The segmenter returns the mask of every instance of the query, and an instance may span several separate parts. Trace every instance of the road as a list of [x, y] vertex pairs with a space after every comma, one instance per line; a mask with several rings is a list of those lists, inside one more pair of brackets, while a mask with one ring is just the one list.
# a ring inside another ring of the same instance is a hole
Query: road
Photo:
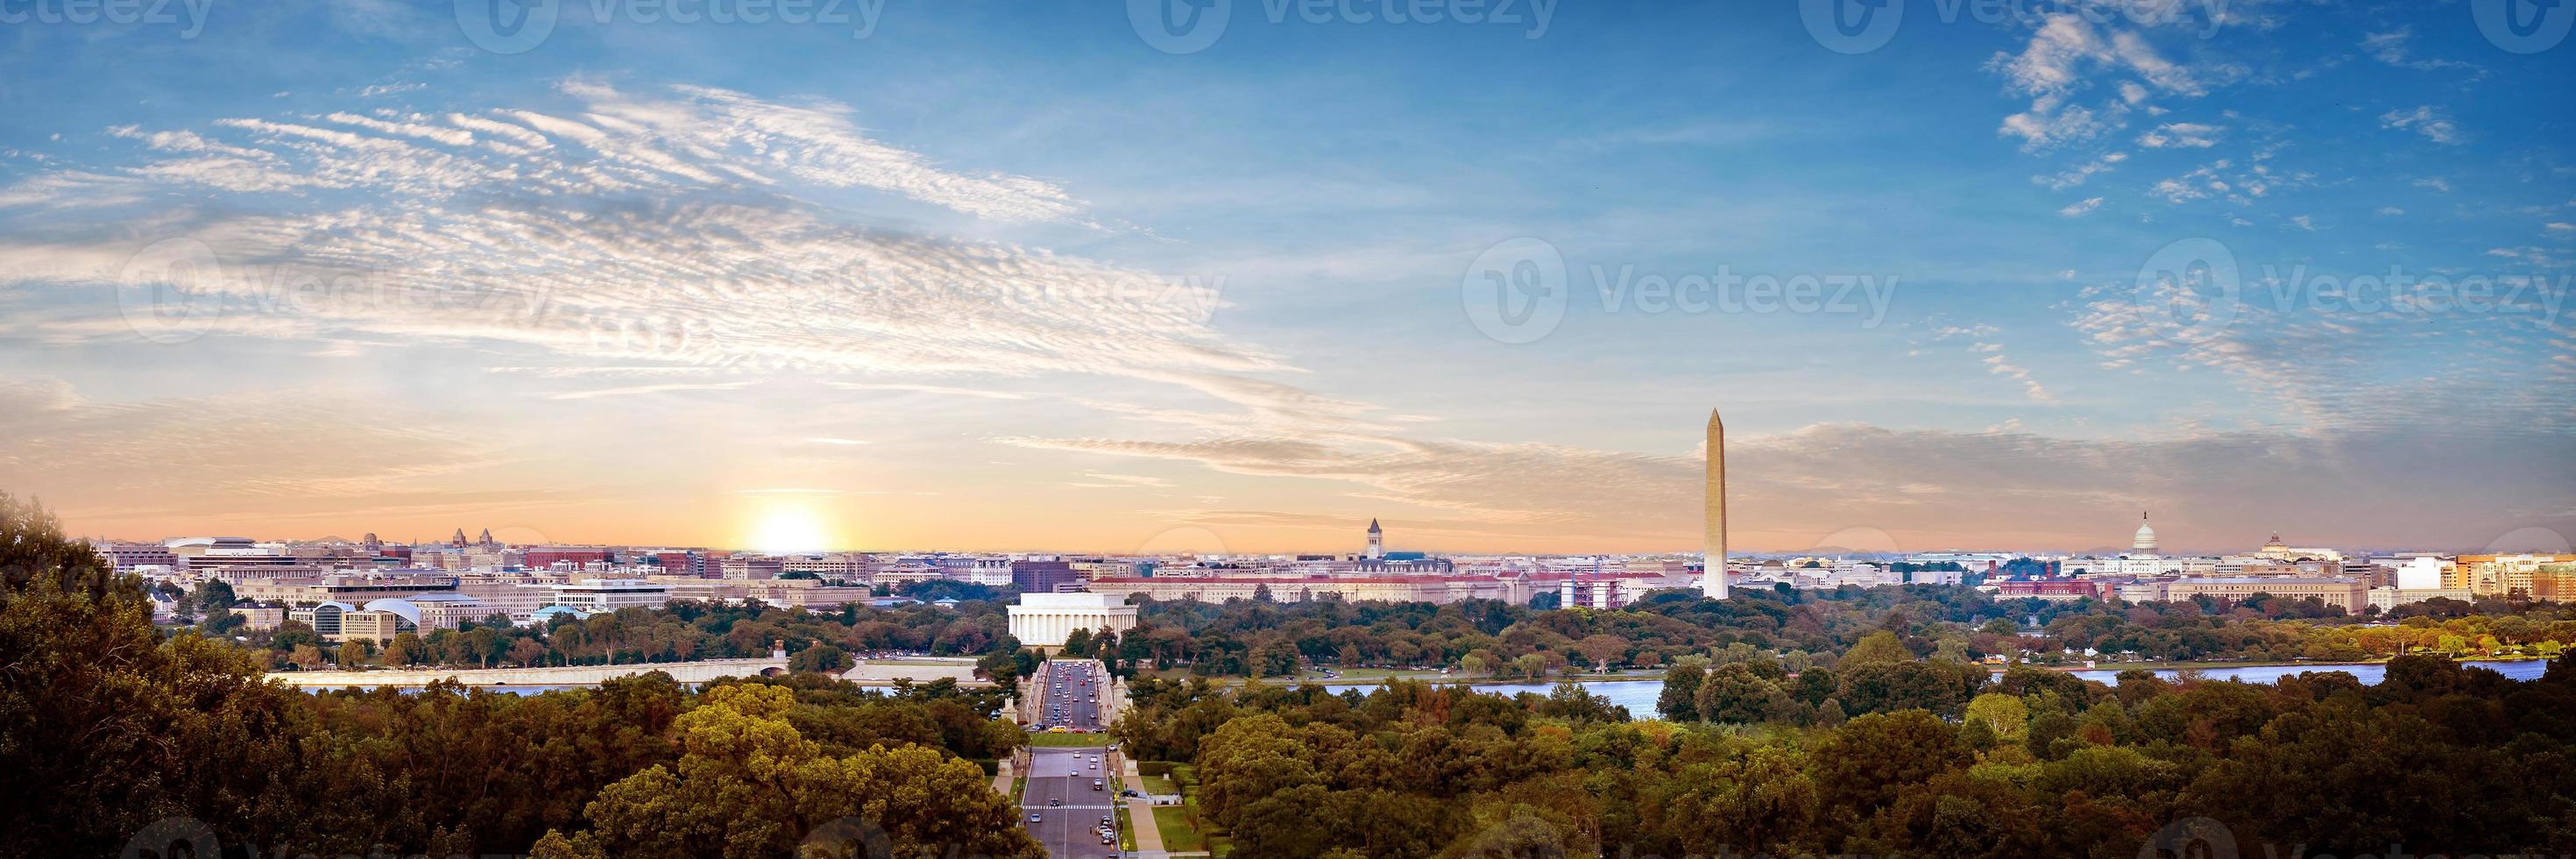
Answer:
[[1098, 662], [1084, 661], [1049, 661], [1043, 669], [1039, 729], [1061, 726], [1076, 729], [1098, 730], [1106, 727], [1100, 720], [1101, 707], [1096, 699], [1107, 679]]
[[[1094, 791], [1092, 781], [1105, 778], [1104, 770], [1091, 768], [1094, 758], [1106, 758], [1102, 750], [1089, 748], [1039, 748], [1032, 751], [1032, 769], [1023, 791], [1023, 822], [1055, 858], [1118, 856], [1113, 831], [1110, 844], [1103, 845], [1099, 826], [1104, 819], [1114, 820], [1114, 792], [1104, 787]], [[1030, 815], [1039, 819], [1029, 823]]]
[[[1032, 748], [1031, 765], [1022, 792], [1022, 821], [1055, 858], [1119, 856], [1113, 829], [1109, 844], [1102, 844], [1101, 822], [1114, 819], [1115, 788], [1109, 785], [1105, 750], [1095, 747], [1051, 748]], [[1041, 728], [1101, 729], [1099, 704], [1092, 700], [1106, 679], [1096, 661], [1059, 661], [1046, 663], [1041, 686]]]

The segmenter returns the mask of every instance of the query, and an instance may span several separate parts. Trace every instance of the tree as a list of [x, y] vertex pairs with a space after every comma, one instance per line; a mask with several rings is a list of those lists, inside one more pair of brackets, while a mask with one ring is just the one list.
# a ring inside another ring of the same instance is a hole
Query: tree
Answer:
[[[570, 853], [584, 857], [768, 857], [802, 855], [873, 855], [955, 851], [970, 855], [1041, 857], [1042, 848], [1016, 821], [1016, 810], [991, 788], [980, 767], [924, 746], [874, 747], [848, 757], [828, 757], [785, 718], [796, 701], [792, 691], [771, 685], [737, 684], [709, 688], [698, 707], [677, 719], [683, 754], [671, 765], [656, 765], [605, 787], [584, 812], [594, 826], [570, 837]], [[550, 850], [563, 851], [558, 836], [551, 833], [542, 843]]]
[[1606, 634], [1596, 634], [1585, 637], [1576, 643], [1576, 650], [1594, 663], [1596, 672], [1606, 673], [1610, 662], [1624, 655], [1628, 649], [1628, 643], [1619, 637]]
[[1758, 675], [1746, 665], [1739, 663], [1720, 666], [1711, 672], [1698, 691], [1697, 708], [1701, 718], [1714, 722], [1739, 723], [1759, 723], [1781, 713], [1787, 698], [1776, 685]]
[[1258, 673], [1262, 676], [1284, 676], [1297, 674], [1300, 655], [1293, 642], [1283, 638], [1275, 638], [1260, 645], [1253, 656]]
[[1705, 657], [1685, 656], [1677, 660], [1666, 673], [1663, 687], [1657, 702], [1657, 711], [1664, 719], [1680, 722], [1696, 722], [1702, 719], [1697, 703], [1698, 694], [1707, 674]]
[[1077, 628], [1069, 634], [1061, 652], [1068, 657], [1085, 658], [1091, 656], [1093, 635], [1090, 630]]
[[187, 816], [215, 822], [220, 834], [238, 838], [260, 784], [291, 760], [284, 746], [254, 735], [280, 723], [298, 695], [263, 682], [247, 652], [187, 630], [164, 639], [151, 624], [151, 608], [138, 578], [119, 574], [86, 543], [63, 535], [58, 520], [40, 506], [0, 492], [0, 660], [0, 770], [11, 784], [34, 786], [0, 807], [0, 856], [115, 855], [126, 840], [160, 817]]
[[1257, 801], [1302, 785], [1316, 784], [1319, 780], [1295, 731], [1276, 715], [1264, 713], [1231, 719], [1200, 741], [1198, 755], [1200, 787], [1198, 799], [1212, 820], [1225, 827], [1234, 827]]
[[1957, 743], [1956, 729], [1931, 714], [1919, 710], [1895, 713], [1860, 715], [1833, 732], [1817, 747], [1811, 772], [1822, 791], [1823, 807], [1864, 817], [1874, 808], [1891, 801], [1905, 785], [1924, 783], [1939, 773], [1966, 766], [1974, 757]]
[[1839, 668], [1847, 670], [1858, 666], [1876, 664], [1890, 664], [1913, 660], [1913, 655], [1904, 646], [1895, 633], [1883, 630], [1872, 633], [1853, 645], [1835, 665]]
[[851, 661], [845, 651], [832, 644], [818, 644], [799, 651], [789, 658], [789, 668], [794, 671], [813, 673], [838, 673], [850, 669]]
[[1966, 720], [1970, 723], [1983, 725], [1999, 743], [2019, 744], [2028, 725], [2028, 708], [2019, 696], [2000, 693], [1986, 693], [1976, 697], [1966, 708]]
[[430, 662], [429, 650], [417, 633], [406, 631], [397, 633], [386, 646], [379, 659], [382, 664], [391, 667], [405, 667]]
[[1855, 713], [1889, 712], [1918, 708], [1944, 715], [1953, 713], [1963, 701], [1956, 678], [1930, 664], [1909, 661], [1896, 663], [1870, 663], [1854, 667], [1846, 666], [1840, 673], [1840, 685], [1835, 695]]

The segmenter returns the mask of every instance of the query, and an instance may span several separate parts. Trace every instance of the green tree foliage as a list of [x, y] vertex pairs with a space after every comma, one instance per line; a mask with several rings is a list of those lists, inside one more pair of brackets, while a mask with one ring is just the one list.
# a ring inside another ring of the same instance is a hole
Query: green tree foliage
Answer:
[[836, 757], [798, 731], [787, 716], [797, 705], [795, 692], [776, 686], [737, 684], [709, 689], [697, 707], [675, 721], [682, 750], [675, 762], [654, 766], [606, 786], [584, 811], [593, 826], [571, 837], [569, 854], [584, 857], [726, 857], [736, 859], [797, 855], [799, 846], [831, 845], [863, 855], [886, 849], [902, 856], [960, 851], [969, 856], [1043, 856], [1034, 838], [1016, 825], [1016, 810], [992, 789], [981, 768], [925, 747], [875, 747]]
[[1894, 632], [1881, 630], [1870, 634], [1855, 644], [1842, 656], [1837, 665], [1847, 670], [1872, 665], [1890, 665], [1911, 661], [1913, 657]]
[[1697, 656], [1686, 656], [1677, 661], [1667, 672], [1658, 698], [1657, 711], [1665, 719], [1680, 722], [1694, 722], [1702, 719], [1697, 703], [1698, 694], [1707, 674], [1707, 659]]
[[[689, 774], [679, 721], [694, 697], [661, 673], [645, 673], [582, 690], [517, 696], [439, 685], [417, 690], [299, 692], [263, 680], [264, 654], [185, 630], [156, 631], [140, 580], [121, 576], [34, 505], [0, 494], [0, 766], [9, 784], [30, 786], [0, 809], [0, 856], [114, 856], [161, 820], [194, 820], [229, 849], [269, 855], [578, 855], [597, 808], [627, 823], [653, 815], [629, 800], [650, 796], [643, 773]], [[880, 827], [897, 843], [955, 845], [986, 855], [1027, 855], [1033, 848], [970, 757], [996, 758], [1024, 740], [1017, 729], [992, 719], [1000, 699], [944, 681], [882, 695], [811, 675], [713, 684], [707, 699], [758, 696], [757, 715], [723, 723], [743, 728], [743, 742], [776, 740], [780, 722], [818, 756], [803, 763], [830, 771], [777, 826], [801, 839], [805, 823], [854, 816]], [[487, 628], [399, 638], [385, 652], [398, 660], [477, 659], [502, 637]], [[320, 665], [323, 644], [298, 623], [270, 636], [300, 663]], [[745, 805], [696, 807], [711, 819], [743, 819], [771, 808], [774, 797], [731, 794]], [[340, 658], [367, 658], [358, 647], [340, 647]], [[724, 706], [698, 706], [712, 724]]]
[[1712, 671], [1697, 691], [1696, 709], [1702, 719], [1714, 722], [1741, 723], [1756, 723], [1772, 719], [1789, 719], [1791, 711], [1787, 709], [1790, 699], [1779, 687], [1745, 664], [1737, 663], [1720, 666]]
[[[2130, 856], [2170, 822], [2215, 819], [2233, 835], [2240, 855], [2355, 855], [2402, 845], [2416, 855], [2548, 853], [2576, 845], [2576, 773], [2576, 668], [2555, 667], [2544, 679], [2519, 683], [2441, 659], [2411, 657], [2391, 663], [2385, 683], [2366, 687], [2346, 673], [2300, 674], [2270, 686], [2199, 680], [2140, 682], [2136, 694], [2029, 668], [1974, 691], [1957, 664], [1915, 659], [1803, 671], [1784, 688], [1744, 661], [1710, 671], [1692, 707], [1709, 706], [1725, 724], [1643, 722], [1562, 716], [1561, 695], [1482, 696], [1457, 688], [1398, 682], [1368, 692], [1268, 686], [1233, 691], [1203, 682], [1150, 684], [1120, 733], [1141, 754], [1199, 764], [1199, 804], [1245, 856], [1727, 855]], [[1846, 687], [1877, 698], [1846, 721], [1832, 696], [1805, 713], [1802, 696]], [[1794, 705], [1757, 716], [1764, 694], [1764, 682]], [[1947, 703], [1953, 712], [1895, 705], [1907, 696]]]

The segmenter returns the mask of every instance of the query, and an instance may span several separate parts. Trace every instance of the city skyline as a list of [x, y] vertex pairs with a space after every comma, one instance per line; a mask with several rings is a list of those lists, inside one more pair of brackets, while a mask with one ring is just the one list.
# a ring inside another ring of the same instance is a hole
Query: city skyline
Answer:
[[[504, 528], [498, 535], [488, 528], [460, 544], [455, 537], [386, 537], [372, 531], [355, 538], [334, 534], [311, 537], [279, 537], [248, 533], [204, 533], [143, 538], [93, 534], [77, 536], [102, 544], [164, 544], [188, 541], [239, 539], [261, 544], [304, 544], [365, 545], [373, 541], [389, 546], [612, 547], [715, 551], [777, 556], [848, 554], [1075, 555], [1148, 557], [1153, 556], [1258, 556], [1335, 555], [1366, 558], [1389, 552], [1479, 556], [1505, 555], [1642, 557], [1707, 554], [1702, 551], [1604, 549], [1586, 552], [1526, 552], [1507, 550], [1459, 550], [1427, 545], [1386, 545], [1378, 542], [1380, 520], [1370, 519], [1368, 531], [1351, 545], [1318, 545], [1279, 551], [1196, 550], [1183, 548], [1117, 550], [1093, 548], [1028, 546], [1002, 549], [925, 546], [801, 546], [733, 544], [697, 544], [665, 540], [617, 541], [553, 540], [529, 530]], [[2003, 545], [1962, 545], [1895, 549], [1842, 545], [1821, 545], [1784, 549], [1735, 547], [1726, 551], [1729, 557], [1789, 558], [1804, 555], [1894, 556], [2008, 552], [2037, 557], [2099, 556], [2110, 557], [2136, 552], [2163, 557], [2214, 557], [2242, 553], [2247, 544], [2202, 546], [2168, 550], [2133, 540], [2127, 546], [2110, 543], [2067, 550]], [[2558, 534], [2543, 528], [2525, 528], [2478, 547], [2338, 545], [2319, 548], [2394, 553], [2529, 552], [2566, 553], [2553, 547]], [[2282, 543], [2282, 535], [2275, 530], [2262, 545]], [[1874, 537], [1853, 529], [1843, 536]]]
[[[571, 5], [534, 46], [491, 42], [437, 5], [372, 4], [317, 25], [299, 11], [215, 5], [201, 23], [26, 27], [6, 59], [0, 155], [0, 488], [45, 499], [75, 532], [104, 536], [442, 534], [462, 521], [563, 543], [955, 548], [970, 551], [1339, 550], [1351, 522], [1382, 516], [1406, 547], [1439, 551], [1686, 552], [1703, 547], [1701, 410], [1723, 402], [1732, 421], [1730, 540], [1743, 551], [2117, 548], [2127, 517], [2148, 508], [2178, 551], [2253, 545], [2276, 529], [2311, 544], [2396, 549], [2564, 548], [2576, 528], [2576, 327], [2560, 314], [2576, 246], [2576, 177], [2562, 121], [2573, 54], [2510, 50], [2461, 9], [2247, 2], [2157, 22], [2070, 14], [1952, 22], [1920, 9], [1881, 45], [1819, 37], [1795, 8], [1561, 9], [1518, 26], [1264, 19], [1251, 4], [1209, 45], [1162, 43], [1110, 6], [886, 8], [864, 28], [595, 21]], [[2162, 280], [2228, 263], [2227, 289]]]

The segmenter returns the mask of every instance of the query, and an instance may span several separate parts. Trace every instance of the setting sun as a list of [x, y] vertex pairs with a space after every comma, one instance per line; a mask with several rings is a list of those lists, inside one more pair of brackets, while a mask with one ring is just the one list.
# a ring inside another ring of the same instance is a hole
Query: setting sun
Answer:
[[747, 539], [747, 547], [756, 551], [775, 554], [824, 550], [832, 547], [832, 537], [815, 511], [801, 507], [783, 506], [766, 510], [758, 514], [753, 528]]

